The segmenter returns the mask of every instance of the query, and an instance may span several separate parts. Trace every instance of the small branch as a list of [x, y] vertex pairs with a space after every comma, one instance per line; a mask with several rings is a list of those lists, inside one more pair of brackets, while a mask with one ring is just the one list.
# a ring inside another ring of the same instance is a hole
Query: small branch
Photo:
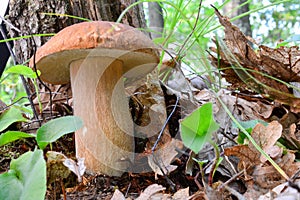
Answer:
[[36, 66], [36, 53], [37, 47], [35, 41], [33, 37], [31, 37], [31, 41], [33, 41], [34, 50], [33, 61], [33, 65], [37, 78], [39, 81], [46, 89], [47, 90], [49, 91], [49, 95], [50, 111], [50, 116], [52, 116], [52, 92], [50, 88], [41, 80], [39, 75], [38, 74]]
[[152, 155], [157, 146], [162, 136], [163, 132], [165, 129], [170, 119], [174, 113], [178, 105], [179, 101], [179, 97], [176, 96], [176, 102], [172, 111], [166, 120], [160, 132], [156, 141], [151, 150], [152, 151]]

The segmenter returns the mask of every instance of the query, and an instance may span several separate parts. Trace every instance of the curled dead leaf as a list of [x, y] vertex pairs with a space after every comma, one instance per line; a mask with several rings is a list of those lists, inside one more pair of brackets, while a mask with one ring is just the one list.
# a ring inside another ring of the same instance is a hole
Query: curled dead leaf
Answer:
[[[289, 47], [282, 47], [274, 49], [261, 45], [258, 51], [254, 50], [251, 45], [251, 41], [239, 29], [239, 28], [233, 25], [228, 18], [221, 15], [217, 9], [215, 12], [218, 17], [220, 22], [225, 28], [225, 35], [224, 42], [221, 40], [216, 40], [214, 41], [219, 48], [211, 48], [210, 59], [214, 66], [222, 70], [221, 75], [231, 84], [230, 88], [244, 92], [254, 92], [262, 95], [266, 98], [273, 100], [282, 104], [289, 105], [292, 112], [300, 112], [300, 99], [294, 96], [292, 92], [289, 91], [287, 84], [282, 82], [300, 82], [300, 76], [298, 75], [300, 70], [300, 52], [299, 47], [295, 46]], [[215, 55], [219, 53], [219, 57]]]
[[[262, 124], [258, 124], [253, 128], [252, 135], [253, 138], [260, 147], [267, 153], [272, 153], [274, 156], [281, 157], [282, 150], [283, 149], [276, 146], [274, 146], [279, 138], [281, 137], [282, 133], [282, 126], [279, 122], [275, 121], [270, 122], [266, 127]], [[259, 160], [263, 163], [267, 161], [265, 157], [261, 155]], [[256, 149], [251, 142], [250, 144], [249, 142], [249, 148], [255, 151]]]

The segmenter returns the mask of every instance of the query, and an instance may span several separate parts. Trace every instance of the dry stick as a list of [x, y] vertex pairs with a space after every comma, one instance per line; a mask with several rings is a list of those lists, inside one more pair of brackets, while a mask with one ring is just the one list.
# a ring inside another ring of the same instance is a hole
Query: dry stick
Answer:
[[[37, 113], [35, 109], [34, 104], [31, 97], [32, 97], [32, 95], [27, 85], [27, 83], [23, 75], [20, 75], [25, 91], [27, 95], [27, 97], [30, 103], [31, 107], [33, 111], [34, 116], [36, 120], [39, 120], [38, 117]], [[13, 51], [12, 52], [12, 48], [8, 41], [5, 42], [8, 49], [12, 58], [14, 65], [17, 65], [16, 57]], [[0, 27], [0, 31], [4, 39], [7, 40], [7, 37], [2, 27]]]
[[33, 37], [31, 37], [29, 38], [33, 41], [34, 47], [33, 63], [33, 65], [37, 78], [39, 81], [46, 89], [47, 90], [49, 91], [49, 95], [50, 111], [50, 117], [52, 118], [52, 92], [50, 88], [41, 80], [39, 75], [38, 74], [36, 66], [35, 57], [36, 59], [36, 53], [37, 47], [35, 41]]
[[245, 173], [245, 170], [243, 170], [233, 176], [224, 183], [218, 187], [218, 189], [219, 191], [223, 189], [223, 187], [224, 187], [237, 178], [244, 173]]
[[[198, 180], [199, 175], [203, 173], [204, 172], [198, 171], [195, 177], [194, 176], [194, 181], [196, 184], [198, 188], [198, 190], [202, 190], [203, 188], [200, 184], [200, 182]], [[202, 178], [202, 175], [201, 176]]]
[[226, 190], [227, 190], [233, 195], [237, 197], [237, 199], [242, 200], [246, 200], [246, 198], [241, 194], [234, 189], [229, 187], [229, 186], [226, 185], [224, 186]]
[[[0, 112], [5, 110], [9, 108], [23, 99], [26, 99], [24, 98], [28, 99], [28, 97], [22, 97], [20, 98], [14, 102], [2, 108], [1, 108]], [[25, 106], [26, 106], [26, 105], [25, 104]]]
[[[162, 168], [159, 161], [158, 162], [159, 156], [156, 156], [154, 152], [152, 152], [153, 158], [154, 163], [158, 166], [163, 175], [163, 176], [166, 180], [170, 186], [172, 191], [175, 191], [175, 183], [173, 183], [171, 179], [168, 177], [167, 176], [167, 175]], [[161, 163], [163, 163], [162, 161]]]
[[130, 182], [127, 188], [124, 196], [125, 196], [126, 199], [128, 196], [129, 191], [131, 187], [131, 182]]
[[164, 124], [160, 132], [156, 141], [151, 150], [152, 151], [152, 155], [154, 151], [158, 144], [159, 140], [160, 140], [164, 130], [165, 130], [167, 124], [174, 113], [178, 105], [179, 99], [180, 98], [176, 96], [176, 101], [174, 107], [172, 111], [169, 115]]
[[155, 154], [154, 150], [155, 150], [162, 136], [163, 132], [165, 129], [167, 124], [174, 113], [178, 105], [179, 99], [180, 98], [176, 96], [176, 101], [174, 107], [172, 111], [169, 115], [164, 124], [160, 132], [156, 141], [151, 150], [152, 151], [153, 159], [154, 163], [158, 166], [164, 177], [167, 181], [173, 191], [175, 191], [175, 185], [166, 175], [160, 164], [159, 159]]
[[300, 189], [298, 184], [294, 183], [297, 178], [299, 178], [300, 172], [300, 168], [290, 179], [288, 182], [288, 185], [293, 188], [297, 190], [298, 192], [299, 193], [300, 193]]

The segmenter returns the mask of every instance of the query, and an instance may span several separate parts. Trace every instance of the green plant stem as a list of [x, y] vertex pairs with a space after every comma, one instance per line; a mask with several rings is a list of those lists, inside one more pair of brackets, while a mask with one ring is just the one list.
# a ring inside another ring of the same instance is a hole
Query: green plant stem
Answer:
[[215, 153], [215, 158], [211, 168], [210, 173], [208, 179], [208, 185], [211, 186], [212, 186], [214, 174], [218, 165], [219, 160], [220, 156], [220, 153], [218, 145], [212, 140], [210, 140], [210, 144], [213, 146]]
[[53, 36], [56, 34], [54, 33], [47, 33], [45, 34], [38, 34], [26, 35], [18, 37], [10, 38], [2, 40], [0, 40], [0, 43], [12, 41], [23, 39], [27, 39], [33, 37], [33, 36], [48, 37]]

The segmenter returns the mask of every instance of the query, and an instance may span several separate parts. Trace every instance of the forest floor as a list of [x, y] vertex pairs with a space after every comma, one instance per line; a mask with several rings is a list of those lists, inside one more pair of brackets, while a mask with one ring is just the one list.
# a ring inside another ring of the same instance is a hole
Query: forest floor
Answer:
[[[296, 46], [289, 47], [283, 46], [274, 49], [261, 45], [254, 51], [250, 43], [255, 42], [250, 38], [246, 37], [224, 17], [217, 12], [220, 22], [225, 28], [225, 37], [223, 41], [216, 42], [216, 48], [210, 48], [210, 60], [216, 69], [223, 70], [218, 72], [230, 86], [214, 92], [205, 78], [199, 76], [187, 79], [177, 65], [172, 70], [169, 81], [161, 83], [155, 75], [147, 79], [147, 83], [137, 88], [130, 88], [129, 94], [136, 94], [131, 96], [130, 107], [131, 113], [136, 124], [141, 125], [150, 123], [147, 117], [150, 112], [162, 120], [162, 126], [169, 115], [168, 125], [163, 131], [162, 137], [155, 136], [141, 141], [136, 139], [135, 143], [136, 147], [135, 151], [139, 153], [134, 164], [135, 169], [140, 168], [140, 173], [129, 169], [120, 177], [111, 177], [101, 174], [84, 174], [79, 182], [78, 177], [60, 163], [47, 161], [47, 188], [46, 199], [155, 199], [275, 199], [300, 199], [299, 175], [300, 171], [299, 153], [300, 143], [300, 104], [296, 89], [285, 83], [294, 82], [300, 82], [298, 75], [300, 68], [300, 52]], [[214, 118], [219, 125], [219, 129], [211, 136], [217, 146], [205, 144], [199, 153], [194, 153], [182, 143], [179, 122], [207, 102], [212, 102]], [[31, 139], [24, 139], [12, 143], [0, 149], [0, 173], [7, 171], [11, 160], [30, 150], [34, 150], [36, 145], [35, 141]], [[52, 144], [51, 151], [59, 152], [76, 161], [74, 133], [64, 136]], [[158, 142], [159, 157], [162, 161], [158, 164], [151, 160], [152, 148], [155, 142]], [[271, 158], [271, 162], [258, 150], [259, 146]], [[137, 106], [143, 103], [143, 109]], [[50, 151], [49, 146], [43, 152]], [[160, 109], [154, 109], [153, 105]], [[21, 129], [18, 125], [15, 129]]]

